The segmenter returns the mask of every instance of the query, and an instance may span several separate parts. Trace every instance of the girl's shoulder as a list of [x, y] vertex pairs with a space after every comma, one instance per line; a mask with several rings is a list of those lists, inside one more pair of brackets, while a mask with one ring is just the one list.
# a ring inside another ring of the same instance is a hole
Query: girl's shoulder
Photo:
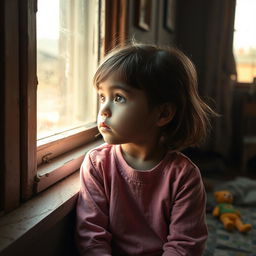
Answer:
[[195, 168], [199, 168], [197, 166], [190, 158], [179, 151], [169, 151], [168, 154], [169, 159], [170, 159], [177, 164], [184, 165], [188, 165]]
[[100, 176], [104, 175], [105, 170], [110, 169], [107, 167], [109, 167], [115, 158], [114, 153], [115, 155], [115, 145], [111, 145], [105, 143], [92, 149], [87, 152], [85, 156], [84, 160], [81, 166], [81, 169], [82, 173], [93, 173], [94, 176], [100, 175]]
[[169, 151], [165, 163], [168, 167], [169, 164], [169, 168], [174, 169], [176, 170], [177, 174], [179, 174], [183, 173], [183, 175], [186, 173], [200, 173], [198, 166], [188, 157], [182, 153], [178, 151]]
[[198, 184], [202, 184], [202, 178], [201, 173], [199, 169], [195, 163], [188, 157], [182, 153], [177, 151], [171, 151], [173, 152], [169, 152], [169, 164], [168, 162], [165, 169], [168, 176], [171, 177], [171, 180], [180, 185], [181, 184], [191, 184], [189, 183]]
[[115, 149], [115, 145], [107, 144], [108, 143], [104, 143], [88, 151], [87, 156], [88, 157], [93, 161], [95, 162], [99, 161], [102, 162], [102, 161], [107, 159], [113, 156]]

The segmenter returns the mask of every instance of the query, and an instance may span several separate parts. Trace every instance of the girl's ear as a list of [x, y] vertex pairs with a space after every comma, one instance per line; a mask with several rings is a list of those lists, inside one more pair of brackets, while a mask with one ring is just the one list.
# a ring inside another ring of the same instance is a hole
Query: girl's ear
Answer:
[[159, 106], [159, 114], [157, 122], [157, 125], [160, 127], [162, 127], [169, 123], [173, 118], [176, 112], [176, 108], [173, 104], [167, 103], [165, 103]]

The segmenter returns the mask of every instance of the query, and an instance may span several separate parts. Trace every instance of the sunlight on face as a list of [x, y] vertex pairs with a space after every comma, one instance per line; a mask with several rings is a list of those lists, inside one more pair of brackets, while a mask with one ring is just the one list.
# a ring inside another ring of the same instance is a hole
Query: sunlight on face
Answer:
[[106, 142], [112, 144], [135, 143], [142, 143], [154, 135], [157, 129], [156, 122], [156, 111], [152, 110], [149, 107], [147, 98], [145, 92], [141, 90], [132, 88], [119, 81], [117, 81], [111, 77], [100, 84], [98, 90], [100, 101], [100, 108], [98, 116], [98, 128]]

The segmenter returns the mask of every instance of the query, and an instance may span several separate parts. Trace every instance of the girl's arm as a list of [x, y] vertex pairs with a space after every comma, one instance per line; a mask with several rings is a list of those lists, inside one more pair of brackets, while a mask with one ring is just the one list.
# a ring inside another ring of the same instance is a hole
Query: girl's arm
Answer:
[[170, 256], [182, 255], [191, 256], [202, 256], [208, 233], [205, 218], [205, 210], [206, 200], [205, 191], [198, 168], [193, 167], [193, 169], [187, 171], [185, 177], [181, 178], [178, 191], [177, 191], [174, 204], [173, 204], [171, 221], [169, 228], [169, 234], [167, 238], [168, 242], [165, 243], [163, 247], [164, 251], [163, 256]]
[[108, 229], [108, 206], [107, 199], [105, 193], [103, 180], [100, 174], [94, 167], [91, 161], [89, 153], [87, 155], [81, 167], [80, 174], [81, 187], [78, 198], [76, 210], [77, 215], [76, 224], [76, 239], [77, 245], [81, 255], [100, 256], [111, 256], [111, 235]]

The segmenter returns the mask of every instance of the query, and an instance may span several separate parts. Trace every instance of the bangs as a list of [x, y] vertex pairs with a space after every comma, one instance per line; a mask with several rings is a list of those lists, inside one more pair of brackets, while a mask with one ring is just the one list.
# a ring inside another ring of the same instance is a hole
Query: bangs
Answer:
[[103, 63], [99, 68], [95, 74], [94, 78], [93, 79], [93, 84], [97, 89], [99, 85], [99, 84], [105, 82], [109, 77], [113, 76], [116, 80], [121, 81], [126, 84], [133, 87], [138, 88], [137, 86], [134, 86], [134, 82], [132, 82], [132, 80], [129, 76], [129, 67], [124, 64], [125, 63], [120, 63], [120, 65], [113, 66], [109, 66], [105, 64], [107, 63]]
[[98, 88], [99, 84], [103, 82], [111, 76], [113, 76], [117, 79], [134, 88], [139, 89], [143, 89], [144, 86], [143, 77], [147, 76], [145, 73], [145, 54], [143, 54], [143, 49], [136, 46], [124, 48], [120, 50], [114, 51], [101, 63], [96, 72], [93, 79], [93, 83], [96, 88]]

